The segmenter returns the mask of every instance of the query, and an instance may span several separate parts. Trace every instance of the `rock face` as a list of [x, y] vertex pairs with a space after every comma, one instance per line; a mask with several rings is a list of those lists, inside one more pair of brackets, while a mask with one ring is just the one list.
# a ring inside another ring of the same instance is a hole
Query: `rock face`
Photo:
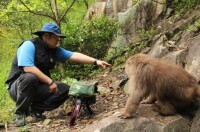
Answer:
[[200, 80], [200, 67], [199, 69], [200, 65], [200, 35], [199, 35], [195, 37], [190, 40], [180, 44], [180, 46], [187, 46], [188, 48], [188, 54], [186, 60], [187, 58], [187, 61], [185, 69], [190, 73], [196, 77], [199, 82]]
[[[200, 82], [200, 27], [198, 26], [195, 27], [195, 31], [189, 31], [188, 27], [193, 25], [196, 21], [200, 20], [200, 5], [196, 5], [193, 10], [189, 10], [185, 13], [180, 15], [173, 15], [173, 10], [168, 7], [166, 3], [171, 2], [171, 0], [142, 0], [138, 1], [134, 0], [105, 0], [105, 6], [104, 15], [113, 18], [117, 19], [121, 26], [121, 31], [118, 35], [113, 43], [112, 43], [108, 53], [109, 56], [108, 59], [113, 60], [119, 56], [127, 55], [125, 53], [135, 41], [139, 39], [140, 44], [146, 40], [150, 43], [147, 46], [143, 51], [150, 56], [164, 60], [169, 61], [175, 64], [180, 65], [187, 71], [191, 74], [196, 77], [198, 82]], [[134, 131], [157, 132], [195, 132], [200, 131], [200, 111], [199, 109], [192, 121], [188, 119], [179, 115], [174, 116], [170, 116], [164, 117], [159, 115], [151, 109], [151, 105], [143, 105], [141, 103], [135, 115], [132, 119], [124, 120], [119, 118], [119, 111], [110, 116], [92, 124], [83, 129], [82, 132], [129, 132]], [[144, 31], [143, 37], [141, 34], [138, 34], [138, 31]], [[149, 29], [153, 29], [153, 33], [148, 33]], [[145, 38], [147, 35], [147, 39]]]
[[200, 119], [199, 121], [200, 117], [200, 110], [198, 110], [194, 119], [193, 120], [192, 127], [191, 125], [191, 130], [189, 131], [194, 132], [198, 132], [200, 129]]
[[106, 16], [115, 17], [116, 17], [119, 12], [121, 12], [125, 11], [128, 7], [128, 1], [131, 1], [129, 0], [107, 0], [106, 5]]
[[95, 3], [89, 8], [85, 17], [85, 19], [89, 19], [89, 20], [93, 18], [99, 18], [104, 16], [105, 14], [105, 12], [106, 2], [97, 2]]
[[158, 115], [159, 114], [153, 111], [152, 110], [150, 105], [140, 105], [140, 106], [135, 116], [131, 119], [121, 119], [118, 117], [120, 113], [121, 112], [117, 112], [110, 116], [98, 122], [88, 126], [89, 127], [84, 128], [81, 132], [130, 132], [134, 131], [151, 132], [173, 132], [171, 131], [177, 132], [181, 131], [182, 132], [189, 132], [190, 130], [190, 126], [191, 124], [189, 120], [184, 118], [180, 116], [173, 116], [165, 117]]

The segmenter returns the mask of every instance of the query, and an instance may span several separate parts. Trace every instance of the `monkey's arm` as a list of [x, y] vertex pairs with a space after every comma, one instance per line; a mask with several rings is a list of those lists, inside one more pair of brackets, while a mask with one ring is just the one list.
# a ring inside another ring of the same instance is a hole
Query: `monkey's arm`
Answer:
[[129, 77], [128, 86], [128, 90], [130, 95], [129, 96], [127, 101], [126, 102], [125, 108], [123, 114], [122, 112], [121, 118], [128, 118], [132, 117], [132, 114], [136, 112], [137, 109], [139, 104], [142, 99], [143, 96], [146, 91], [146, 89], [144, 90], [141, 89], [135, 80], [134, 76], [130, 76], [132, 77]]

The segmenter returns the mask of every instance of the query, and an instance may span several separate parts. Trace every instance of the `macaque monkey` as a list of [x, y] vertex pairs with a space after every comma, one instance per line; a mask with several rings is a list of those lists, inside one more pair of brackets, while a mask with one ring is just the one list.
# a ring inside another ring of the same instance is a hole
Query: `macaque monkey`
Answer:
[[150, 57], [146, 55], [140, 53], [132, 56], [127, 59], [125, 66], [125, 71], [129, 79], [128, 82], [128, 89], [129, 97], [127, 100], [124, 111], [121, 115], [121, 118], [130, 118], [136, 111], [142, 99], [148, 96], [148, 98], [141, 103], [154, 103], [154, 110], [163, 115], [172, 115], [176, 114], [178, 110], [181, 110], [188, 106], [193, 102], [198, 100], [200, 97], [200, 89], [197, 82], [195, 78], [187, 72], [181, 67], [177, 65]]

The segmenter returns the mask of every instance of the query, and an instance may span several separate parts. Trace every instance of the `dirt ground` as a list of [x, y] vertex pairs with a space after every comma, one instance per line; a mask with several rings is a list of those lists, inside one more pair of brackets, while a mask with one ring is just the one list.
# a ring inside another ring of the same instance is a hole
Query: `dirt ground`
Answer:
[[[1, 129], [0, 127], [0, 132], [20, 132], [18, 131], [25, 132], [47, 132], [45, 131], [52, 132], [56, 131], [63, 132], [77, 132], [81, 130], [86, 127], [86, 126], [95, 122], [97, 122], [106, 117], [107, 117], [112, 114], [116, 111], [119, 111], [124, 107], [126, 99], [127, 98], [125, 93], [124, 92], [123, 88], [115, 89], [114, 90], [112, 86], [110, 86], [111, 79], [116, 75], [102, 75], [102, 76], [95, 78], [100, 81], [99, 82], [99, 86], [107, 89], [107, 92], [102, 94], [100, 92], [100, 94], [96, 96], [96, 103], [90, 106], [94, 114], [90, 117], [86, 115], [83, 109], [81, 109], [81, 112], [74, 126], [70, 126], [69, 123], [71, 109], [72, 109], [73, 105], [68, 105], [69, 101], [58, 108], [52, 111], [47, 112], [43, 113], [47, 116], [47, 119], [40, 121], [37, 122], [33, 121], [31, 117], [27, 118], [28, 123], [26, 126], [20, 127], [15, 127], [13, 123], [11, 123], [5, 124]], [[70, 99], [72, 104], [73, 100], [73, 99]]]

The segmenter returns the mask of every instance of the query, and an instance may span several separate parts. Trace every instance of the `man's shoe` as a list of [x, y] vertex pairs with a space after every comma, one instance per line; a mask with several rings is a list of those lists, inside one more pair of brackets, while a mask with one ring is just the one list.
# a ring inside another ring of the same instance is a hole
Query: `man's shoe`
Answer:
[[31, 113], [30, 111], [30, 116], [37, 120], [47, 119], [46, 118], [46, 116], [44, 115], [41, 114], [43, 113], [33, 111]]
[[15, 126], [18, 127], [25, 126], [27, 124], [26, 119], [25, 121], [26, 115], [24, 114], [15, 114]]

